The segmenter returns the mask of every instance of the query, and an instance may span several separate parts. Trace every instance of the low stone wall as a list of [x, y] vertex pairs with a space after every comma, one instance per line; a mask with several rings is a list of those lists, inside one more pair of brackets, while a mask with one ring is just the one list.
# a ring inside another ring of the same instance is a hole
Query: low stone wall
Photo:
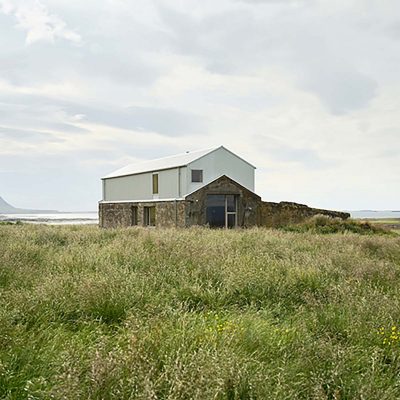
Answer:
[[[99, 226], [105, 228], [111, 228], [135, 226], [144, 226], [144, 207], [155, 207], [156, 221], [156, 226], [169, 227], [185, 227], [185, 201], [157, 201], [152, 202], [134, 202], [112, 203], [99, 203]], [[135, 222], [133, 207], [137, 207], [137, 219]]]
[[334, 218], [346, 219], [350, 217], [349, 213], [312, 208], [305, 205], [291, 202], [283, 202], [277, 203], [261, 201], [259, 208], [260, 214], [259, 225], [267, 227], [277, 227], [295, 223], [299, 223], [313, 216], [321, 214]]

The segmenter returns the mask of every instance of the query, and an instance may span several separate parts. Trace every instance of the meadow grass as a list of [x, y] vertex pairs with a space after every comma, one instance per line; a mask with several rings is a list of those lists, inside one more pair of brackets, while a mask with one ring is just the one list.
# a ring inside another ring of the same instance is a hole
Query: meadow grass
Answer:
[[343, 399], [400, 399], [400, 334], [400, 237], [396, 235], [341, 233], [334, 234], [258, 229], [221, 231], [198, 228], [181, 230], [136, 228], [104, 230], [88, 226], [61, 227], [26, 225], [1, 225], [0, 230], [0, 398], [7, 399]]
[[380, 219], [366, 219], [362, 221], [362, 222], [370, 224], [377, 227], [382, 227], [388, 230], [391, 230], [392, 232], [400, 234], [400, 218], [384, 218]]

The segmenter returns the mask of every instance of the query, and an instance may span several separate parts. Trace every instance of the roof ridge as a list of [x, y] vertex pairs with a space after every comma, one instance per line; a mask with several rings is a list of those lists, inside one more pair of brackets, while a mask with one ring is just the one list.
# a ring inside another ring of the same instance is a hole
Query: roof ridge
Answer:
[[[210, 153], [224, 146], [218, 146], [220, 147], [215, 147], [197, 150], [189, 151], [168, 156], [159, 158], [140, 161], [131, 163], [115, 170], [101, 179], [104, 179], [125, 176], [141, 173], [148, 172], [165, 169], [173, 168], [187, 165], [196, 160], [201, 158]], [[165, 161], [168, 164], [164, 167], [159, 166], [152, 168], [146, 170], [140, 171], [140, 167], [144, 168], [148, 165], [150, 165], [153, 163], [159, 163]], [[182, 158], [181, 162], [177, 162], [172, 165], [175, 158], [179, 161], [179, 158]], [[132, 169], [133, 167], [137, 167], [138, 171], [133, 173]], [[167, 161], [171, 161], [169, 166]], [[183, 159], [187, 157], [190, 159]], [[197, 153], [200, 154], [196, 157]], [[192, 159], [189, 157], [192, 156]]]
[[173, 155], [145, 160], [128, 164], [127, 166], [131, 165], [135, 165], [148, 162], [163, 160], [176, 157], [183, 156], [189, 154], [193, 154], [193, 153], [209, 151], [210, 152], [215, 150], [219, 148], [220, 147], [215, 147], [211, 148], [208, 148], [196, 150], [188, 151], [182, 153], [178, 153]]

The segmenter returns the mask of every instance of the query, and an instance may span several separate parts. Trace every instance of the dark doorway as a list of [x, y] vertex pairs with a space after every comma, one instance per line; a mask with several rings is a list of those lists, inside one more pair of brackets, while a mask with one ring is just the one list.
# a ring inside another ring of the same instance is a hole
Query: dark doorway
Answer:
[[207, 195], [206, 206], [206, 222], [210, 227], [215, 228], [233, 228], [237, 226], [237, 196], [233, 195]]
[[136, 206], [132, 206], [131, 209], [131, 225], [134, 226], [138, 225], [138, 207]]

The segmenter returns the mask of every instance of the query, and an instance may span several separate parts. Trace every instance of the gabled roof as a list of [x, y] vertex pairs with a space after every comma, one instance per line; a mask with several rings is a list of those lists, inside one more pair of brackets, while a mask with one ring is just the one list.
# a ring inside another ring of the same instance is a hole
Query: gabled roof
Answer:
[[[137, 174], [148, 172], [157, 171], [173, 168], [185, 166], [220, 148], [223, 148], [231, 153], [230, 151], [222, 146], [211, 148], [208, 149], [193, 151], [179, 154], [167, 157], [131, 164], [117, 170], [101, 178], [105, 179]], [[255, 168], [253, 165], [242, 159], [244, 161]], [[240, 158], [235, 154], [236, 157]]]
[[232, 183], [255, 196], [261, 200], [261, 197], [255, 193], [255, 192], [244, 186], [225, 174], [223, 174], [212, 181], [199, 188], [198, 188], [191, 192], [185, 195], [184, 198], [186, 199], [192, 195], [200, 191], [208, 189], [207, 188], [207, 187], [218, 181], [222, 179], [226, 179], [230, 181]]

